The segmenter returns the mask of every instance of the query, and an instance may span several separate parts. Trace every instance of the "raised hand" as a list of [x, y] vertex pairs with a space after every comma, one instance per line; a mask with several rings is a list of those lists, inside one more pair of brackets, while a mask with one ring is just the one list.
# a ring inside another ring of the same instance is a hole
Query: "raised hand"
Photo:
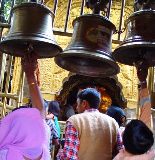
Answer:
[[146, 81], [146, 80], [148, 73], [148, 69], [149, 67], [147, 62], [145, 61], [140, 61], [135, 64], [137, 71], [137, 75], [140, 82]]
[[26, 74], [31, 74], [36, 72], [34, 71], [36, 71], [38, 67], [38, 63], [36, 54], [30, 53], [26, 55], [23, 56], [25, 57], [22, 57], [21, 62], [23, 69], [24, 70]]
[[25, 71], [26, 76], [30, 78], [30, 77], [35, 76], [36, 80], [38, 85], [40, 86], [40, 73], [37, 59], [37, 55], [33, 53], [30, 53], [26, 55], [25, 54], [21, 61], [22, 66], [24, 71]]
[[30, 53], [29, 53], [23, 57], [21, 62], [23, 69], [25, 72], [29, 88], [29, 90], [32, 102], [32, 106], [36, 108], [40, 111], [44, 118], [45, 115], [44, 104], [44, 103], [42, 95], [39, 88], [38, 80], [38, 76], [37, 76], [39, 69], [37, 59], [37, 55], [32, 52]]

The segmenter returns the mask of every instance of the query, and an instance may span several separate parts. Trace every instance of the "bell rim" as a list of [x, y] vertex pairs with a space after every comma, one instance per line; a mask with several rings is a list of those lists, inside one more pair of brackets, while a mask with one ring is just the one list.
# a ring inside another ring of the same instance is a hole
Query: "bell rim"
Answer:
[[[28, 34], [24, 33], [26, 34], [19, 33], [15, 33], [15, 32], [13, 33], [8, 33], [7, 37], [4, 38], [0, 43], [0, 44], [6, 41], [20, 41], [18, 40], [23, 41], [31, 41], [33, 39], [35, 41], [39, 41], [39, 39], [44, 39], [45, 42], [49, 42], [50, 44], [50, 41], [54, 42], [54, 44], [58, 45], [56, 41], [54, 40], [56, 39], [52, 39], [53, 37], [53, 35], [51, 36], [50, 37], [45, 34], [40, 33], [42, 34], [36, 33], [37, 34], [30, 33]], [[25, 39], [22, 37], [26, 37]]]
[[100, 54], [98, 53], [96, 57], [96, 53], [97, 52], [92, 52], [95, 53], [95, 54], [90, 54], [90, 53], [88, 50], [87, 57], [88, 59], [88, 55], [90, 59], [95, 60], [100, 60], [101, 62], [105, 62], [105, 60], [101, 59], [101, 57], [104, 58], [108, 58], [108, 59], [110, 63], [108, 63], [111, 67], [115, 69], [112, 73], [107, 74], [103, 73], [99, 72], [101, 73], [94, 75], [96, 74], [90, 74], [87, 72], [78, 72], [78, 73], [74, 69], [74, 67], [73, 67], [70, 69], [67, 68], [69, 67], [66, 67], [58, 62], [61, 58], [66, 58], [71, 56], [74, 57], [82, 57], [84, 55], [82, 54], [83, 50], [72, 50], [68, 51], [67, 49], [67, 51], [65, 50], [55, 57], [54, 58], [55, 63], [60, 67], [67, 70], [71, 72], [79, 74], [82, 75], [93, 77], [100, 77], [98, 76], [106, 77], [110, 76], [117, 75], [120, 71], [119, 65], [116, 63], [112, 57], [108, 57], [107, 55]]
[[[2, 44], [7, 43], [12, 41], [13, 42], [17, 42], [17, 40], [19, 44], [24, 42], [25, 43], [30, 43], [28, 42], [32, 43], [35, 42], [33, 43], [44, 42], [50, 44], [52, 44], [56, 46], [58, 46], [58, 49], [59, 47], [62, 52], [62, 49], [58, 44], [56, 41], [52, 40], [49, 39], [49, 40], [43, 37], [39, 38], [43, 40], [44, 38], [44, 41], [42, 41], [38, 39], [34, 39], [34, 37], [30, 37], [26, 39], [23, 38], [19, 39], [21, 38], [17, 39], [8, 39], [2, 40], [0, 43], [0, 47], [1, 45]], [[54, 43], [51, 43], [52, 42]]]
[[15, 11], [16, 10], [20, 8], [20, 9], [26, 7], [33, 6], [31, 7], [36, 6], [42, 8], [47, 12], [49, 13], [47, 14], [53, 14], [51, 15], [55, 17], [54, 12], [49, 9], [49, 8], [42, 4], [34, 2], [25, 2], [18, 5], [16, 5], [11, 9], [13, 10], [11, 10], [13, 14]]
[[142, 10], [134, 12], [133, 14], [129, 16], [129, 18], [125, 21], [125, 25], [126, 25], [131, 21], [137, 17], [147, 14], [145, 15], [152, 15], [152, 18], [154, 13], [155, 15], [155, 10], [144, 9], [146, 10]]
[[72, 24], [74, 27], [75, 23], [76, 23], [80, 21], [82, 20], [80, 19], [86, 18], [90, 18], [92, 21], [92, 16], [96, 21], [97, 18], [101, 20], [102, 23], [103, 21], [103, 20], [107, 22], [109, 26], [110, 24], [111, 26], [115, 32], [116, 28], [116, 27], [107, 17], [99, 15], [100, 14], [85, 14], [83, 15], [82, 15], [78, 17], [73, 20]]
[[120, 47], [121, 46], [125, 46], [123, 45], [128, 46], [134, 47], [134, 45], [137, 47], [142, 46], [140, 47], [145, 47], [149, 45], [152, 45], [152, 48], [154, 46], [155, 48], [155, 40], [149, 41], [144, 41], [141, 39], [136, 41], [135, 39], [129, 39], [131, 40], [127, 40], [121, 43], [116, 49]]
[[[155, 42], [149, 43], [151, 42], [145, 42], [141, 41], [143, 42], [134, 42], [119, 44], [121, 45], [117, 47], [112, 53], [113, 56], [116, 61], [123, 64], [127, 65], [134, 66], [134, 62], [133, 60], [131, 64], [131, 61], [128, 61], [127, 63], [127, 61], [122, 59], [122, 57], [124, 57], [124, 54], [121, 53], [123, 53], [127, 50], [132, 49], [147, 49], [145, 48], [149, 49], [147, 48], [151, 49], [155, 49]], [[151, 61], [149, 64], [150, 67], [155, 66], [155, 60], [154, 63], [152, 59], [152, 63]], [[148, 58], [144, 57], [144, 60], [149, 60]], [[139, 55], [137, 55], [137, 58], [135, 55], [135, 59], [138, 58]], [[126, 56], [128, 55], [126, 53], [125, 56], [130, 57], [128, 56]], [[144, 53], [140, 54], [143, 55], [144, 55]], [[134, 53], [131, 54], [134, 55]], [[122, 56], [119, 56], [120, 55]]]
[[135, 41], [135, 42], [131, 40], [132, 41], [125, 41], [118, 46], [113, 52], [114, 52], [118, 49], [123, 46], [123, 47], [127, 47], [130, 46], [131, 48], [140, 47], [145, 48], [146, 47], [155, 48], [155, 40], [153, 41], [141, 41], [143, 40], [139, 41]]
[[[47, 48], [48, 51], [51, 47], [51, 49], [52, 57], [50, 53], [49, 52], [45, 54], [47, 55], [48, 54], [49, 54], [49, 55], [50, 56], [41, 56], [39, 53], [39, 59], [44, 58], [52, 58], [56, 56], [62, 52], [62, 48], [56, 43], [54, 42], [56, 41], [51, 41], [51, 43], [48, 41], [45, 42], [45, 41], [34, 40], [34, 38], [32, 42], [32, 38], [31, 41], [27, 41], [31, 44], [34, 45], [41, 42], [45, 44], [51, 46]], [[0, 51], [10, 55], [13, 55], [17, 57], [21, 57], [23, 55], [18, 53], [10, 51], [5, 51], [4, 46], [8, 44], [6, 43], [17, 42], [18, 45], [22, 45], [24, 46], [23, 42], [24, 43], [26, 43], [27, 43], [28, 46], [28, 43], [25, 41], [29, 39], [23, 40], [25, 39], [20, 39], [16, 40], [12, 39], [13, 40], [8, 40], [4, 41], [4, 40], [0, 42]], [[52, 53], [52, 49], [55, 48], [55, 52]], [[25, 50], [23, 50], [23, 54], [27, 51]], [[26, 50], [26, 44], [25, 45], [24, 49], [25, 48]], [[36, 48], [34, 49], [35, 51], [36, 49]], [[36, 47], [38, 48], [40, 47]]]

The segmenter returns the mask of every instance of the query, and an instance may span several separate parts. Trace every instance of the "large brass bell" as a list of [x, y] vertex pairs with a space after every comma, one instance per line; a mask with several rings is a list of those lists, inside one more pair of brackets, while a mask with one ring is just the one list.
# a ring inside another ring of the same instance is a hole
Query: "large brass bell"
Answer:
[[2, 52], [21, 57], [25, 54], [32, 51], [37, 53], [39, 59], [40, 58], [47, 58], [55, 56], [61, 51], [62, 51], [61, 47], [57, 44], [53, 36], [52, 25], [54, 14], [48, 8], [41, 4], [33, 3], [22, 3], [22, 4], [15, 6], [12, 10], [11, 27], [7, 36], [1, 41], [0, 45], [0, 49]]
[[140, 60], [146, 60], [150, 66], [154, 66], [155, 64], [155, 10], [149, 10], [151, 9], [147, 10], [144, 10], [138, 11], [134, 13], [127, 19], [126, 24], [126, 36], [123, 42], [114, 50], [113, 55], [116, 60], [121, 63], [123, 63], [129, 65], [134, 65], [134, 63]]
[[106, 18], [97, 14], [89, 14], [87, 15], [83, 15], [75, 19], [73, 22], [74, 29], [72, 39], [68, 47], [61, 53], [57, 56], [55, 58], [55, 62], [61, 67], [69, 71], [77, 73], [83, 75], [95, 77], [102, 76], [109, 76], [117, 74], [119, 72], [119, 68], [117, 64], [113, 59], [111, 55], [111, 51], [112, 35], [115, 30], [115, 26]]

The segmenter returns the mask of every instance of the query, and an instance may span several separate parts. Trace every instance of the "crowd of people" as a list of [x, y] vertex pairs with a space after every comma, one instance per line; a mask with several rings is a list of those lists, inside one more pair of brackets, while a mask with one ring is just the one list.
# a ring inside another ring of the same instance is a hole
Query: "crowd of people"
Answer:
[[[59, 149], [56, 159], [59, 160], [130, 160], [136, 160], [140, 158], [143, 160], [152, 160], [155, 156], [155, 152], [152, 148], [154, 141], [153, 134], [150, 128], [150, 116], [145, 116], [151, 114], [150, 100], [146, 82], [148, 67], [146, 63], [142, 62], [136, 65], [137, 71], [137, 75], [140, 81], [140, 98], [141, 110], [143, 110], [140, 115], [139, 119], [131, 120], [126, 126], [126, 116], [124, 111], [118, 106], [113, 105], [107, 110], [106, 114], [100, 113], [98, 109], [101, 101], [100, 93], [94, 88], [87, 88], [77, 93], [77, 110], [78, 114], [73, 113], [70, 117], [71, 112], [67, 112], [68, 118], [66, 122], [65, 139], [63, 148]], [[24, 106], [18, 108], [1, 120], [0, 125], [0, 160], [49, 160], [52, 158], [50, 153], [54, 145], [59, 146], [60, 141], [60, 127], [58, 122], [58, 118], [60, 111], [59, 103], [55, 101], [48, 102], [43, 99], [38, 84], [36, 76], [36, 70], [38, 66], [37, 58], [36, 54], [29, 54], [22, 58], [22, 66], [27, 79], [32, 105], [32, 107]]]

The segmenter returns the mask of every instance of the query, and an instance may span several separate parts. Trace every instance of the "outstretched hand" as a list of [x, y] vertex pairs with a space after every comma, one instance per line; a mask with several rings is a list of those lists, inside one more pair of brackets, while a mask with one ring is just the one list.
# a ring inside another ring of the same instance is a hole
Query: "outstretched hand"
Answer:
[[44, 103], [43, 98], [40, 91], [39, 86], [39, 82], [40, 82], [38, 77], [38, 73], [37, 73], [39, 70], [37, 59], [37, 55], [35, 53], [31, 52], [32, 53], [29, 53], [25, 55], [24, 56], [21, 61], [22, 66], [24, 71], [25, 71], [26, 76], [29, 88], [30, 95], [32, 102], [32, 106], [38, 109], [41, 113], [43, 117], [45, 116]]
[[140, 61], [135, 64], [137, 71], [137, 76], [140, 82], [142, 82], [146, 81], [147, 78], [149, 65], [148, 65], [147, 61]]
[[21, 61], [22, 67], [25, 72], [26, 76], [31, 79], [31, 77], [35, 76], [35, 78], [37, 82], [38, 86], [40, 86], [40, 73], [37, 59], [37, 55], [33, 53], [30, 53], [26, 55], [25, 54]]
[[29, 54], [24, 55], [24, 57], [22, 57], [21, 62], [23, 69], [24, 70], [26, 74], [30, 75], [35, 73], [37, 71], [38, 67], [37, 55], [33, 53], [29, 53]]

